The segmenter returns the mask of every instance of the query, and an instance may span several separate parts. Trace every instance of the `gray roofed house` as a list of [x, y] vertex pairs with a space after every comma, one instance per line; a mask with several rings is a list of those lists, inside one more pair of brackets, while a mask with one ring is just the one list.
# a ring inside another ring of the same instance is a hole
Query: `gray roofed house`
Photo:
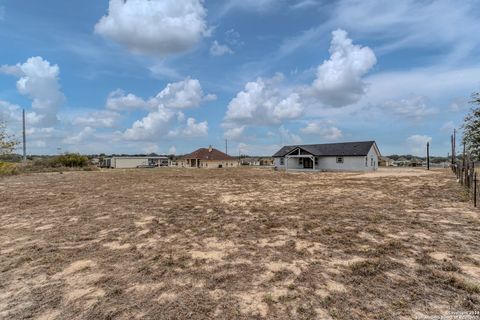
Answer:
[[283, 147], [273, 155], [274, 159], [274, 163], [277, 168], [289, 170], [333, 171], [375, 171], [378, 167], [379, 159], [381, 155], [375, 141], [361, 141], [359, 142], [329, 143], [325, 144], [296, 145], [286, 146]]

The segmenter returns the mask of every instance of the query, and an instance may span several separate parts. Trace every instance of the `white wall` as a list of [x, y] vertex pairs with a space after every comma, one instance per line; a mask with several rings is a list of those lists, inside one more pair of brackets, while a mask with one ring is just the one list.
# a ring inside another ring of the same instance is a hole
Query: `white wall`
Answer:
[[[288, 169], [303, 169], [303, 163], [301, 166], [299, 163], [299, 159], [297, 158], [289, 158], [288, 161]], [[278, 167], [279, 168], [283, 168], [287, 167], [285, 165], [288, 159], [284, 158], [284, 165], [281, 165], [280, 163], [280, 159], [282, 158], [274, 158], [274, 166]]]
[[144, 165], [148, 165], [148, 158], [113, 158], [112, 161], [112, 167], [115, 168], [136, 168], [137, 166]]
[[373, 167], [369, 166], [365, 166], [365, 156], [347, 156], [343, 158], [343, 163], [337, 163], [337, 157], [323, 157], [319, 158], [319, 166], [318, 166], [320, 170], [337, 171], [372, 171]]

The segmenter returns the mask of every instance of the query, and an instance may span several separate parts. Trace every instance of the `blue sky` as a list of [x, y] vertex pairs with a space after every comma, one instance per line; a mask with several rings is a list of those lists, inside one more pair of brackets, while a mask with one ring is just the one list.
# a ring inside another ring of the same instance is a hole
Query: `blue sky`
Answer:
[[480, 37], [476, 36], [480, 27], [480, 4], [475, 1], [409, 1], [231, 0], [217, 1], [183, 0], [109, 0], [44, 0], [0, 0], [0, 118], [7, 122], [10, 132], [20, 136], [21, 108], [27, 109], [28, 153], [49, 154], [66, 151], [88, 153], [185, 153], [210, 144], [223, 150], [225, 137], [229, 139], [229, 152], [235, 154], [270, 155], [284, 144], [313, 143], [362, 140], [376, 140], [383, 154], [408, 153], [423, 155], [426, 142], [430, 140], [433, 154], [446, 155], [449, 150], [449, 137], [454, 127], [459, 127], [466, 112], [470, 94], [480, 89]]

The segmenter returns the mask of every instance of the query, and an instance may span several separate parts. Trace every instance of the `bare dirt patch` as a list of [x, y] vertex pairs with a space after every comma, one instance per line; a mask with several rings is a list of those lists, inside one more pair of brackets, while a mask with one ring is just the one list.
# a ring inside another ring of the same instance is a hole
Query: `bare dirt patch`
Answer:
[[480, 218], [450, 173], [445, 170], [397, 169], [368, 173], [289, 173], [266, 170], [238, 168], [219, 170], [181, 170], [175, 169], [129, 170], [20, 175], [0, 179], [0, 318], [5, 319], [213, 319], [407, 319], [423, 315], [439, 316], [450, 310], [480, 310]]

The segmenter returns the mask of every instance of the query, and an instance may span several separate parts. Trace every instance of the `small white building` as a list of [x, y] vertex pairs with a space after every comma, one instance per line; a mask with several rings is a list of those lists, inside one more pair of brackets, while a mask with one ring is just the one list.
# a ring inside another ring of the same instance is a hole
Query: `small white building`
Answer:
[[381, 155], [375, 141], [365, 141], [361, 142], [354, 142], [302, 145], [285, 146], [273, 155], [275, 167], [288, 170], [317, 171], [374, 171], [378, 169], [379, 159]]
[[102, 167], [111, 168], [133, 168], [150, 167], [154, 167], [169, 166], [169, 158], [162, 156], [114, 156], [116, 157], [106, 158], [103, 160]]

